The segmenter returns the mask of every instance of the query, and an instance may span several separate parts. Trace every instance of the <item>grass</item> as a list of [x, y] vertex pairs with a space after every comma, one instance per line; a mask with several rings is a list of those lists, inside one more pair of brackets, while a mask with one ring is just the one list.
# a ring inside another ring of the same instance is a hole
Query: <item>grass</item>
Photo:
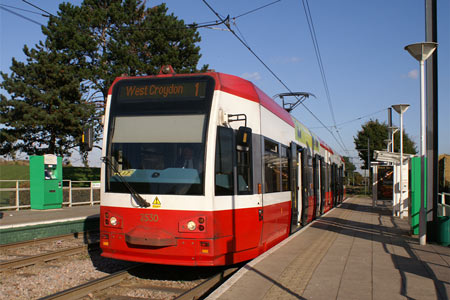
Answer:
[[12, 164], [10, 165], [0, 165], [0, 180], [29, 180], [29, 166], [21, 165], [16, 165]]
[[63, 179], [67, 180], [78, 181], [100, 181], [100, 168], [93, 168], [71, 167], [63, 167]]
[[[63, 180], [82, 181], [100, 181], [100, 168], [94, 168], [72, 167], [63, 167]], [[29, 166], [25, 165], [17, 165], [13, 163], [8, 164], [0, 164], [0, 180], [29, 180]]]
[[[82, 181], [100, 181], [100, 168], [67, 167], [63, 167], [63, 180]], [[3, 162], [0, 166], [0, 180], [30, 180], [29, 175], [29, 166], [22, 164], [17, 164], [13, 162], [9, 162], [7, 163]], [[15, 188], [15, 182], [0, 182], [0, 188]], [[20, 187], [29, 187], [29, 182], [25, 183], [20, 183]]]

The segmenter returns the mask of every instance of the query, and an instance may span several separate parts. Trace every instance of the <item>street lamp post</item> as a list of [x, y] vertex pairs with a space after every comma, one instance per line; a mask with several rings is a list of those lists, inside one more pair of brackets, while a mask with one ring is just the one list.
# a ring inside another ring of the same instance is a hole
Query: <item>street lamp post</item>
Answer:
[[421, 181], [421, 206], [419, 218], [419, 239], [420, 245], [426, 245], [426, 224], [425, 203], [424, 188], [426, 185], [425, 179], [423, 175], [425, 168], [426, 142], [426, 129], [425, 124], [426, 120], [425, 107], [425, 84], [424, 63], [431, 55], [435, 50], [437, 46], [437, 43], [431, 42], [423, 42], [407, 45], [405, 48], [416, 60], [420, 62], [420, 66], [421, 88], [420, 86], [421, 96], [420, 100], [421, 106], [421, 122], [420, 126], [421, 130], [420, 139], [421, 146], [420, 144], [421, 168], [422, 172]]
[[400, 216], [402, 219], [403, 215], [404, 208], [403, 193], [403, 113], [408, 109], [410, 105], [408, 104], [399, 104], [395, 105], [392, 105], [392, 107], [396, 112], [400, 114], [400, 199], [399, 204]]

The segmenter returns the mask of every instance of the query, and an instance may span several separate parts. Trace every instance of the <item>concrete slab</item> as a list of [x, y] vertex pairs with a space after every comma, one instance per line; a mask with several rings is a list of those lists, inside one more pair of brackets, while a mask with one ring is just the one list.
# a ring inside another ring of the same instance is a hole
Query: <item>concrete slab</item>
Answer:
[[407, 221], [393, 217], [387, 206], [372, 208], [370, 198], [350, 198], [342, 205], [292, 236], [288, 242], [271, 250], [271, 254], [256, 259], [239, 272], [239, 278], [232, 279], [206, 299], [371, 299], [450, 299], [450, 248], [437, 245], [418, 246], [418, 240], [408, 236], [409, 228]]

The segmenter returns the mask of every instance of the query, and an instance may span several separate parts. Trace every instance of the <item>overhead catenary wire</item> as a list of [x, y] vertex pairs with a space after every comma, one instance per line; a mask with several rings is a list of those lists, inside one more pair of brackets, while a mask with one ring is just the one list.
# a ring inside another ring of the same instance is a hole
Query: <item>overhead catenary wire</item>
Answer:
[[348, 155], [348, 151], [346, 148], [336, 124], [336, 121], [333, 107], [332, 105], [331, 96], [328, 84], [322, 59], [315, 29], [311, 13], [309, 6], [308, 0], [302, 0], [304, 10], [309, 29], [313, 44], [315, 53], [319, 67], [319, 68], [324, 86], [325, 91], [327, 100], [329, 106], [332, 119], [334, 125], [334, 129], [336, 132], [343, 146], [344, 150]]
[[50, 16], [54, 16], [53, 14], [33, 4], [25, 0], [21, 0], [25, 3], [37, 9], [46, 13]]
[[25, 16], [16, 12], [13, 11], [3, 6], [0, 6], [0, 9], [2, 9], [6, 11], [19, 17], [36, 24], [40, 26], [46, 26], [41, 23]]
[[[180, 27], [178, 28], [185, 29], [193, 29], [206, 28], [210, 28], [215, 29], [211, 27], [213, 26], [217, 26], [230, 19], [226, 19], [220, 21], [218, 20], [206, 22], [187, 24], [186, 26]], [[28, 1], [24, 0], [21, 0], [25, 3], [37, 9], [46, 13], [46, 15], [28, 10], [23, 9], [16, 7], [10, 6], [9, 7], [24, 11], [30, 12], [31, 13], [38, 14], [45, 17], [54, 16], [53, 14], [43, 9]], [[169, 28], [151, 27], [147, 27], [145, 28], [128, 28], [131, 30], [136, 30], [134, 31], [141, 30], [139, 31], [148, 30], [165, 30]], [[0, 5], [4, 6], [8, 6], [9, 5], [5, 5], [1, 4]], [[275, 2], [282, 1], [280, 0], [279, 0]], [[271, 4], [266, 5], [267, 6]]]
[[29, 10], [14, 6], [4, 4], [0, 4], [0, 6], [6, 7], [14, 9], [21, 11], [30, 13], [38, 15], [45, 17], [48, 17], [49, 15]]
[[279, 2], [281, 2], [281, 0], [277, 0], [272, 2], [257, 8], [251, 10], [241, 14], [237, 16], [232, 18], [234, 20], [235, 20], [241, 17], [252, 13], [267, 7]]
[[[238, 39], [240, 43], [244, 45], [250, 52], [276, 79], [292, 94], [292, 90], [283, 82], [279, 76], [275, 74], [269, 66], [252, 50], [250, 46], [237, 35], [231, 27], [229, 23], [224, 23], [228, 28], [233, 35]], [[300, 104], [328, 131], [345, 153], [347, 151], [344, 144], [339, 141], [331, 130], [327, 128], [325, 124], [303, 103]], [[221, 20], [223, 20], [223, 19], [211, 6], [206, 0], [202, 0], [209, 9]]]
[[[361, 120], [368, 117], [372, 116], [385, 111], [387, 110], [387, 108], [383, 108], [383, 109], [367, 114], [347, 121], [345, 121], [336, 125], [331, 126], [327, 126], [327, 128], [332, 128], [336, 126], [338, 127], [342, 127], [344, 125]], [[324, 127], [322, 127], [311, 127], [311, 129], [320, 129]]]
[[237, 24], [234, 18], [233, 19], [233, 25], [235, 26], [242, 38], [242, 39], [245, 43], [246, 44], [248, 45], [248, 43], [241, 31], [237, 25]]
[[[210, 29], [214, 29], [218, 30], [220, 28], [212, 27], [215, 26], [220, 25], [224, 22], [229, 21], [229, 17], [223, 21], [219, 21], [219, 20], [204, 22], [188, 24], [184, 26], [180, 27], [172, 27], [168, 28], [156, 27], [134, 28], [125, 28], [134, 31], [157, 30], [179, 29], [199, 29], [203, 28]], [[14, 9], [39, 15], [45, 17], [56, 16], [51, 13], [25, 0], [21, 0], [25, 3], [37, 9], [46, 13], [45, 15], [41, 13], [28, 10], [13, 6], [2, 4], [0, 6], [9, 7]], [[38, 22], [19, 14], [9, 10], [5, 9], [9, 12], [17, 15], [39, 25], [44, 26], [44, 25]], [[279, 0], [264, 6], [265, 7], [280, 1], [282, 0]], [[241, 16], [251, 13], [253, 11], [242, 14]], [[264, 7], [258, 8], [260, 9]]]

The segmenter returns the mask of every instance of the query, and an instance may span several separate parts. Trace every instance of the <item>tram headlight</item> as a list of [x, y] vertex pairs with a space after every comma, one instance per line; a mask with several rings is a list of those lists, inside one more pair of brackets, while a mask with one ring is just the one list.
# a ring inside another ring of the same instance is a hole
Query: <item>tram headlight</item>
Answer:
[[187, 228], [192, 231], [194, 231], [196, 228], [196, 223], [193, 221], [189, 221], [187, 224]]
[[[178, 225], [178, 231], [181, 233], [203, 233], [207, 231], [206, 221], [206, 216], [191, 216], [187, 218], [179, 220]], [[119, 218], [119, 226], [121, 222]]]
[[110, 219], [110, 223], [111, 225], [116, 226], [118, 222], [117, 223], [117, 218], [115, 217], [111, 217]]

